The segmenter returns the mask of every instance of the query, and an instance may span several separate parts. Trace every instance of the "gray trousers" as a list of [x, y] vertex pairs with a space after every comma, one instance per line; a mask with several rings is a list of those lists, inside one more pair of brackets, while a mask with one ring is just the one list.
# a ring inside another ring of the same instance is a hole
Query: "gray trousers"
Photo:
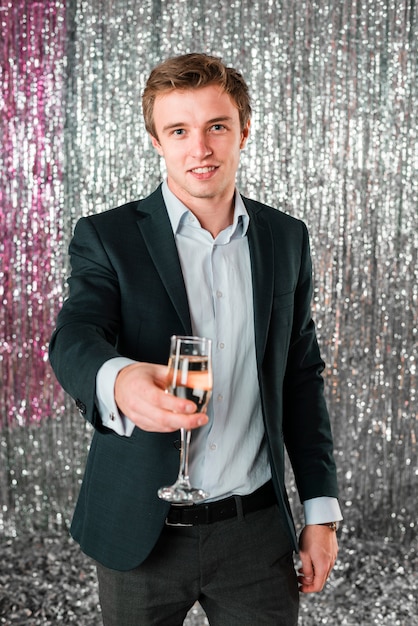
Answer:
[[189, 609], [198, 600], [205, 611], [211, 626], [296, 626], [298, 619], [299, 595], [291, 545], [277, 506], [275, 505], [266, 509], [212, 524], [189, 527], [165, 527], [156, 546], [147, 560], [136, 569], [125, 572], [111, 570], [97, 564], [100, 600], [104, 626], [181, 626]]

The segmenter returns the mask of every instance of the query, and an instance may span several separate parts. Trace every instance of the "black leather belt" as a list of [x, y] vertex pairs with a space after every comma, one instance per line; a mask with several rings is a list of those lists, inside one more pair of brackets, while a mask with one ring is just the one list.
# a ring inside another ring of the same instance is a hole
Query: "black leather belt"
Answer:
[[244, 515], [253, 512], [269, 507], [277, 503], [272, 481], [270, 481], [251, 494], [242, 496], [233, 496], [205, 504], [191, 505], [172, 505], [166, 520], [166, 524], [170, 526], [191, 526], [203, 524], [210, 524], [219, 521], [236, 517], [241, 510]]

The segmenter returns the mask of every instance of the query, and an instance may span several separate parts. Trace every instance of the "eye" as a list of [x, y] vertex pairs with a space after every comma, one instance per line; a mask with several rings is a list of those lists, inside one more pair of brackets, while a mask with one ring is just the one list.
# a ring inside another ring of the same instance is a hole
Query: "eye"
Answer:
[[181, 128], [173, 130], [173, 135], [176, 136], [182, 136], [185, 132], [185, 130]]
[[211, 128], [212, 130], [217, 131], [221, 131], [225, 130], [225, 126], [222, 124], [214, 124]]

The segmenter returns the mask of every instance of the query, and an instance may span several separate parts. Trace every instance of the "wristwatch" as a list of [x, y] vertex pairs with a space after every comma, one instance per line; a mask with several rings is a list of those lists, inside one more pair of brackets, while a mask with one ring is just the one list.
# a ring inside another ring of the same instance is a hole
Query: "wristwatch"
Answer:
[[339, 522], [335, 521], [332, 522], [322, 523], [318, 525], [323, 525], [329, 527], [332, 531], [336, 532], [338, 530], [339, 526]]

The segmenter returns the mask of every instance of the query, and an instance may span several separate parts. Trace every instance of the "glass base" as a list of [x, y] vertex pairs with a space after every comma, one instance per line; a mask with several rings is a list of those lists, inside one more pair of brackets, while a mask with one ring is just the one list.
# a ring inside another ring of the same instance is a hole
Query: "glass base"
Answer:
[[175, 504], [191, 504], [199, 502], [209, 497], [209, 494], [202, 489], [194, 488], [186, 481], [177, 481], [174, 485], [161, 487], [158, 491], [159, 498]]

